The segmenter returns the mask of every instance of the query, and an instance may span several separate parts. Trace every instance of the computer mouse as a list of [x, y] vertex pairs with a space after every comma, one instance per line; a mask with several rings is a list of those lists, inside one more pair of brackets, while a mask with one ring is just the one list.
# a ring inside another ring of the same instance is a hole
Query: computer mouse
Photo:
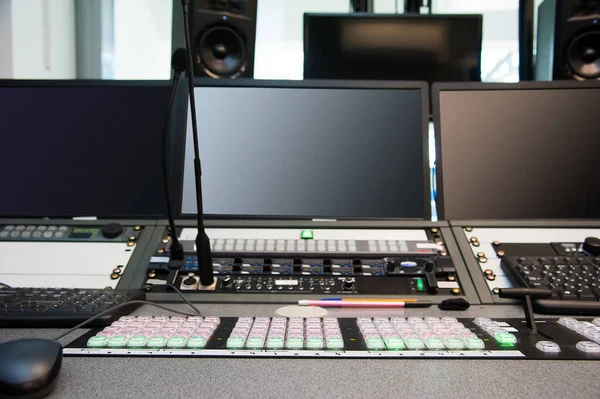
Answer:
[[0, 344], [0, 398], [21, 398], [34, 399], [46, 397], [53, 391], [62, 365], [62, 346], [58, 341], [43, 339], [20, 339]]

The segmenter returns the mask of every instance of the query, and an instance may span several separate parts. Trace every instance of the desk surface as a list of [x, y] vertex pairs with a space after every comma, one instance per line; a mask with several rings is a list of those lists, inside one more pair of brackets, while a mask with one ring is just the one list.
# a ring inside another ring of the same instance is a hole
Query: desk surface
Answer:
[[[371, 397], [512, 398], [544, 397], [549, 398], [598, 398], [600, 394], [600, 362], [512, 360], [436, 360], [407, 359], [397, 360], [349, 359], [236, 359], [211, 358], [199, 359], [165, 358], [86, 358], [66, 357], [53, 398], [112, 397], [127, 398], [150, 397], [274, 397]], [[206, 315], [233, 316], [273, 316], [278, 305], [200, 305], [199, 309]], [[436, 308], [426, 309], [370, 310], [332, 309], [328, 315], [339, 317], [368, 316], [440, 316], [442, 311]], [[443, 312], [444, 316], [465, 317], [523, 317], [518, 307], [497, 305], [492, 307], [477, 305], [465, 312]], [[0, 342], [23, 337], [55, 337], [62, 330], [0, 329]], [[145, 305], [134, 312], [139, 315], [161, 315], [170, 313]], [[62, 339], [64, 345], [81, 334], [83, 330]], [[188, 311], [184, 305], [169, 304], [173, 308]]]

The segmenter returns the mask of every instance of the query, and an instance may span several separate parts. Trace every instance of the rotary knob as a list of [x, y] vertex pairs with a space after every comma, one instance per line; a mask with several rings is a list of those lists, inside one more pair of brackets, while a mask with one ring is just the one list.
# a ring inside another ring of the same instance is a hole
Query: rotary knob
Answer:
[[594, 256], [600, 255], [600, 239], [596, 237], [587, 237], [584, 241], [583, 246], [583, 250], [587, 253]]
[[222, 288], [230, 288], [231, 286], [231, 277], [227, 276], [223, 276], [221, 280], [222, 282], [221, 284]]
[[101, 228], [101, 232], [104, 237], [110, 239], [119, 237], [123, 232], [123, 230], [124, 230], [122, 225], [118, 223], [109, 223]]

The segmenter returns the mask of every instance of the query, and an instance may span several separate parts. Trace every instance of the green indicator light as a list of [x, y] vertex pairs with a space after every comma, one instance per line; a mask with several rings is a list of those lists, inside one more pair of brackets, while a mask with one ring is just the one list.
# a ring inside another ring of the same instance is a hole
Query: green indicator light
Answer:
[[416, 278], [415, 281], [417, 291], [422, 291], [424, 290], [424, 286], [423, 281], [421, 278]]
[[301, 239], [313, 239], [314, 235], [312, 230], [302, 230], [301, 233]]
[[516, 336], [510, 333], [495, 333], [495, 338], [498, 343], [503, 346], [511, 346], [516, 344], [517, 342]]

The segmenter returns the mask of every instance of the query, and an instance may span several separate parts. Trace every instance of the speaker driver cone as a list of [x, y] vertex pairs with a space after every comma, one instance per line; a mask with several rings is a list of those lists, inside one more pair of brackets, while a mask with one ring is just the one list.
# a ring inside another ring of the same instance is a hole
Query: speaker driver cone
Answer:
[[204, 68], [208, 74], [214, 77], [229, 77], [241, 73], [245, 64], [246, 55], [244, 42], [241, 36], [234, 30], [226, 26], [214, 26], [203, 33], [199, 40], [197, 51]]
[[600, 31], [584, 32], [575, 38], [570, 44], [567, 51], [567, 58], [570, 69], [577, 78], [582, 79], [596, 79], [600, 78]]

